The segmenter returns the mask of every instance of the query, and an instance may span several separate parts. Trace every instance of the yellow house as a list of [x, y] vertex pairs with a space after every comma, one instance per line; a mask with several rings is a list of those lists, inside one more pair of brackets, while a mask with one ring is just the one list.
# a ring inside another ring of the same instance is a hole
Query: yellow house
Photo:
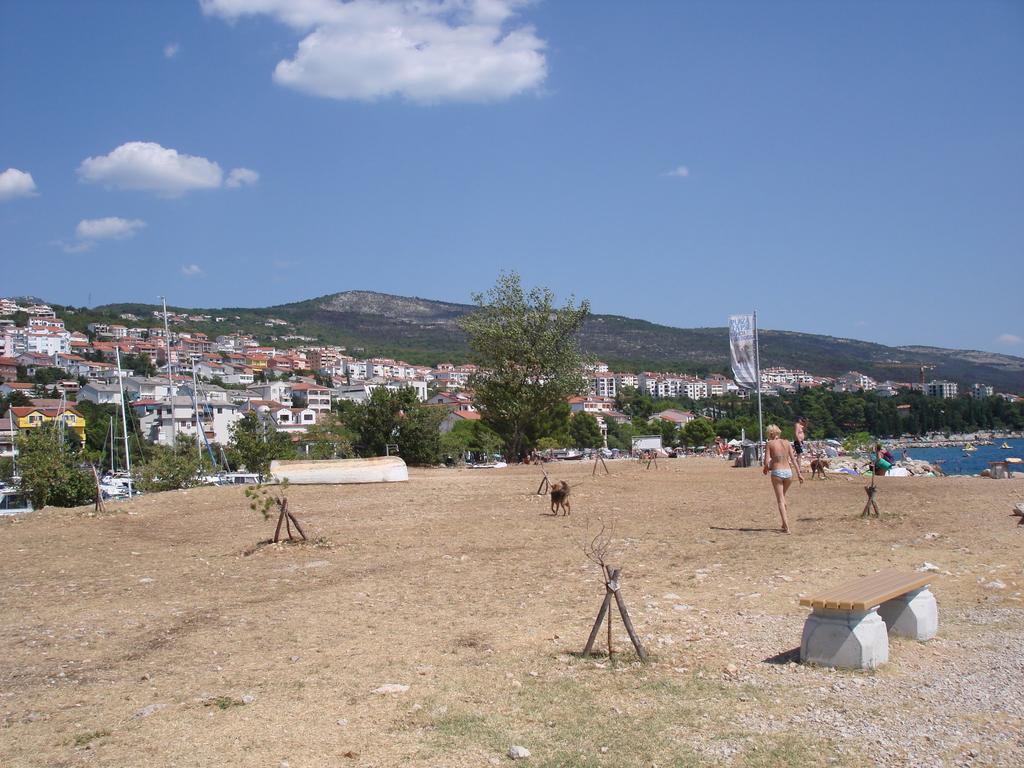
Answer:
[[76, 434], [80, 441], [84, 442], [86, 430], [86, 420], [82, 415], [72, 408], [27, 406], [21, 407], [11, 407], [10, 411], [13, 416], [13, 420], [19, 430], [35, 428], [58, 419], [62, 420], [66, 428], [71, 430]]

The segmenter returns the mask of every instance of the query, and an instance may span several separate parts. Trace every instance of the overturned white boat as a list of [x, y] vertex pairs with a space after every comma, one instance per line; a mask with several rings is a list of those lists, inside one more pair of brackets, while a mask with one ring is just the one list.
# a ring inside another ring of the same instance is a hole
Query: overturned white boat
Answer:
[[276, 460], [271, 463], [270, 474], [277, 480], [287, 479], [290, 484], [349, 484], [399, 482], [408, 480], [408, 470], [404, 461], [395, 455], [362, 459], [303, 460]]

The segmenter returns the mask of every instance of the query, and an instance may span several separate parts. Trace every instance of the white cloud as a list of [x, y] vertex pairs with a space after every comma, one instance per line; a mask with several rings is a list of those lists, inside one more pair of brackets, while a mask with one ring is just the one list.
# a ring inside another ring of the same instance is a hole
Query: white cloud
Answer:
[[181, 266], [181, 273], [187, 277], [193, 277], [200, 276], [204, 273], [200, 266], [195, 264], [190, 264]]
[[688, 177], [690, 172], [687, 166], [681, 165], [663, 174], [666, 176], [684, 178]]
[[1010, 333], [1005, 333], [1000, 335], [997, 339], [998, 343], [1009, 345], [1018, 345], [1024, 342], [1024, 338]]
[[223, 174], [219, 164], [202, 157], [187, 155], [151, 142], [129, 142], [119, 146], [107, 155], [86, 158], [80, 165], [77, 172], [83, 181], [121, 189], [150, 191], [169, 197], [179, 196], [189, 191], [200, 189], [211, 189], [221, 186]]
[[163, 51], [164, 58], [171, 59], [176, 57], [180, 51], [180, 44], [175, 42], [166, 44]]
[[231, 170], [224, 185], [230, 188], [237, 188], [243, 186], [254, 185], [259, 179], [259, 175], [256, 171], [243, 167], [239, 167]]
[[33, 196], [37, 194], [37, 189], [31, 174], [14, 168], [9, 168], [0, 174], [0, 201], [10, 200], [19, 197]]
[[81, 220], [76, 227], [76, 235], [80, 240], [125, 239], [133, 236], [147, 224], [143, 221], [138, 219], [131, 220], [118, 217], [104, 217], [106, 218]]
[[62, 241], [56, 241], [56, 245], [60, 246], [66, 253], [79, 253], [91, 250], [100, 240], [114, 239], [121, 240], [133, 237], [139, 231], [146, 226], [146, 222], [138, 219], [126, 219], [119, 217], [106, 217], [97, 219], [84, 219], [79, 222], [75, 231], [76, 241], [69, 243]]
[[527, 24], [509, 29], [503, 27], [526, 0], [421, 0], [413, 3], [389, 0], [200, 0], [204, 13], [232, 21], [247, 15], [267, 15], [306, 34], [292, 58], [279, 61], [272, 76], [277, 83], [314, 95], [338, 99], [370, 100], [398, 96], [420, 104], [448, 101], [484, 102], [504, 99], [538, 88], [547, 75], [547, 63], [543, 51], [546, 45]]

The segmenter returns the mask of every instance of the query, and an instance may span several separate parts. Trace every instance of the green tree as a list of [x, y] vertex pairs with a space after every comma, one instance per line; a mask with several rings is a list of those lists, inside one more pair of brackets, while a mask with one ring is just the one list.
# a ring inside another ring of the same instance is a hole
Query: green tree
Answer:
[[655, 406], [653, 398], [645, 392], [632, 387], [625, 386], [618, 390], [615, 400], [616, 404], [616, 409], [634, 419], [645, 421], [655, 412]]
[[483, 419], [504, 441], [506, 457], [516, 461], [536, 446], [540, 438], [551, 431], [551, 418], [568, 397], [584, 391], [583, 359], [578, 346], [578, 334], [589, 312], [589, 302], [584, 300], [577, 308], [571, 298], [563, 308], [555, 308], [553, 292], [546, 288], [535, 288], [525, 293], [519, 275], [515, 272], [502, 275], [488, 293], [473, 296], [478, 310], [462, 319], [461, 326], [468, 336], [472, 359], [481, 369], [470, 381]]
[[713, 426], [707, 419], [701, 418], [696, 418], [685, 425], [682, 429], [682, 437], [687, 446], [702, 446], [710, 444], [713, 440], [716, 433]]
[[6, 396], [0, 395], [0, 414], [6, 414], [10, 407], [23, 407], [32, 405], [32, 399], [19, 390], [17, 390]]
[[58, 430], [51, 424], [46, 424], [23, 432], [18, 437], [18, 464], [21, 475], [20, 488], [28, 497], [33, 507], [38, 510], [47, 505], [62, 507], [78, 506], [94, 500], [96, 492], [95, 480], [91, 473], [81, 467], [77, 456], [65, 441], [61, 440]]
[[331, 412], [321, 417], [316, 424], [308, 429], [304, 441], [307, 447], [309, 456], [315, 459], [325, 459], [344, 458], [353, 455], [353, 445], [355, 434], [346, 424], [337, 413]]
[[451, 431], [440, 435], [440, 454], [454, 457], [463, 455], [467, 452], [480, 453], [490, 456], [502, 450], [502, 442], [500, 437], [485, 424], [480, 421], [463, 421], [455, 424]]
[[632, 445], [632, 437], [637, 433], [630, 421], [621, 423], [609, 417], [605, 419], [607, 434], [608, 447], [613, 449], [626, 450], [630, 450]]
[[599, 423], [593, 415], [579, 411], [571, 418], [569, 429], [573, 444], [576, 448], [594, 448], [601, 447], [603, 443]]
[[236, 464], [244, 465], [248, 471], [259, 475], [261, 479], [269, 473], [271, 460], [291, 458], [295, 453], [288, 435], [279, 432], [259, 419], [255, 413], [247, 413], [243, 418], [232, 425], [228, 450], [230, 456]]
[[152, 446], [146, 462], [136, 467], [133, 472], [139, 490], [153, 492], [193, 487], [199, 484], [199, 477], [201, 462], [197, 453], [196, 440], [189, 435], [178, 435], [174, 448], [163, 446]]
[[156, 368], [152, 360], [147, 354], [127, 354], [122, 359], [122, 367], [126, 370], [131, 370], [138, 376], [154, 376], [156, 373]]
[[407, 388], [391, 391], [383, 387], [376, 387], [369, 398], [355, 413], [351, 424], [358, 435], [359, 444], [364, 455], [375, 456], [385, 455], [387, 444], [398, 444], [400, 454], [408, 464], [432, 464], [437, 462], [440, 449], [440, 436], [439, 427], [445, 413], [440, 409], [428, 407], [420, 403], [413, 389]]

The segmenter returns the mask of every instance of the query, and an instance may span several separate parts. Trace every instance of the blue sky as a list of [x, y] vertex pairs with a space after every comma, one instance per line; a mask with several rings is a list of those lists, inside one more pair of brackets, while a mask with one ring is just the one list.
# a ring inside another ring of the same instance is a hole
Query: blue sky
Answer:
[[462, 302], [491, 286], [501, 270], [517, 269], [528, 283], [591, 299], [593, 309], [682, 327], [724, 325], [728, 314], [757, 308], [762, 326], [902, 344], [924, 344], [1024, 354], [1021, 284], [1024, 242], [1024, 4], [1017, 2], [663, 2], [456, 0], [401, 5], [355, 0], [204, 0], [200, 2], [1, 1], [0, 21], [0, 295], [32, 294], [75, 305], [154, 300], [163, 293], [177, 306], [265, 306], [354, 288]]

